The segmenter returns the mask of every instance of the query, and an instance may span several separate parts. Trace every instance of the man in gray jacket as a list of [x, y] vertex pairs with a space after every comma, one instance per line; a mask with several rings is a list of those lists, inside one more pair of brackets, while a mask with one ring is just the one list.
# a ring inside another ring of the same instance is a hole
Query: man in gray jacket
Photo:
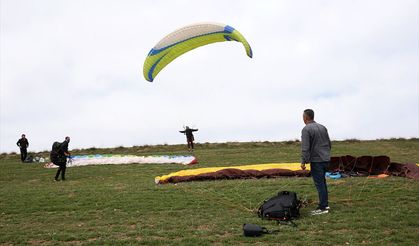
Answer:
[[326, 127], [314, 121], [314, 111], [310, 109], [305, 109], [303, 115], [303, 120], [306, 125], [302, 130], [301, 153], [301, 167], [304, 171], [306, 163], [310, 163], [311, 174], [319, 196], [319, 204], [316, 210], [312, 211], [312, 215], [324, 214], [329, 212], [327, 183], [326, 183], [325, 174], [328, 168], [330, 160], [331, 142]]

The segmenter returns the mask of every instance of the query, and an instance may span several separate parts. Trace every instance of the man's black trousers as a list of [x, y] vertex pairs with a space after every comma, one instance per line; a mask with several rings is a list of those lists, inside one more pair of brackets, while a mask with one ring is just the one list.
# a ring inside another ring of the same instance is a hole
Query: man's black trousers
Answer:
[[27, 156], [27, 148], [20, 148], [21, 158], [21, 160], [23, 163], [26, 158]]
[[65, 180], [66, 164], [66, 162], [60, 162], [62, 163], [58, 163], [58, 165], [59, 167], [55, 176], [55, 180], [59, 180], [58, 179], [60, 175], [61, 172], [61, 179], [64, 180]]

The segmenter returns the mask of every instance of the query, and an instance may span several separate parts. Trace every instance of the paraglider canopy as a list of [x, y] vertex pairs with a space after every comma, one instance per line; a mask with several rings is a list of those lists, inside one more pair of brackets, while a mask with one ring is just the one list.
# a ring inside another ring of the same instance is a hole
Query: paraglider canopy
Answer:
[[183, 54], [198, 47], [217, 42], [232, 41], [236, 41], [242, 43], [246, 51], [247, 54], [251, 59], [253, 55], [249, 44], [242, 34], [231, 26], [217, 23], [198, 23], [183, 27], [169, 34], [156, 44], [149, 53], [144, 63], [143, 70], [144, 78], [148, 81], [152, 82], [159, 72], [172, 61]]

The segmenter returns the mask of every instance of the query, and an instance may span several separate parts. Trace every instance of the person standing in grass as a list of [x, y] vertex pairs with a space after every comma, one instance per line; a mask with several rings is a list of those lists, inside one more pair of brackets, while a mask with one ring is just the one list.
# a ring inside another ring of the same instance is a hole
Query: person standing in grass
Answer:
[[58, 151], [58, 155], [56, 159], [57, 160], [52, 160], [54, 164], [59, 166], [59, 167], [56, 174], [54, 179], [55, 181], [59, 181], [59, 178], [61, 172], [61, 180], [64, 181], [65, 181], [65, 174], [66, 170], [67, 158], [68, 156], [69, 158], [70, 154], [68, 151], [68, 145], [70, 141], [70, 137], [67, 136], [64, 142], [60, 144]]
[[20, 148], [21, 160], [23, 162], [24, 162], [27, 156], [27, 149], [29, 145], [28, 139], [26, 138], [25, 134], [22, 134], [20, 139], [18, 140], [16, 144]]
[[193, 133], [194, 131], [198, 131], [198, 129], [195, 129], [189, 128], [187, 125], [184, 131], [180, 131], [180, 133], [184, 133], [186, 135], [187, 141], [188, 150], [191, 151], [195, 150], [194, 149], [194, 137]]
[[303, 115], [303, 120], [306, 126], [302, 129], [301, 154], [301, 167], [304, 171], [306, 164], [310, 163], [311, 174], [319, 197], [319, 204], [315, 211], [311, 211], [312, 215], [324, 214], [329, 212], [327, 183], [326, 182], [325, 174], [328, 169], [330, 160], [331, 142], [326, 127], [314, 121], [314, 111], [311, 109], [305, 109]]

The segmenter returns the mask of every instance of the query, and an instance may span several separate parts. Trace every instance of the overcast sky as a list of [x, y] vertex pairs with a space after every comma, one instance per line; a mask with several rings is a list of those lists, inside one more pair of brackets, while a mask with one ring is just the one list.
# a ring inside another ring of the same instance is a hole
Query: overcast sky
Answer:
[[[418, 0], [370, 1], [278, 1], [218, 1], [214, 0], [198, 1], [168, 1], [41, 0], [35, 1], [1, 0], [0, 83], [1, 136], [0, 152], [19, 151], [15, 144], [22, 132], [27, 134], [31, 151], [48, 150], [54, 141], [62, 141], [66, 135], [73, 137], [69, 148], [129, 146], [149, 144], [184, 143], [185, 137], [178, 132], [184, 124], [200, 128], [195, 137], [198, 142], [244, 141], [275, 141], [301, 138], [302, 112], [305, 108], [313, 108], [316, 113], [316, 120], [326, 126], [332, 139], [358, 138], [367, 139], [398, 137], [419, 137], [419, 4]], [[202, 21], [221, 22], [236, 28], [246, 37], [253, 50], [254, 59], [248, 58], [241, 44], [234, 42], [217, 43], [194, 50], [177, 59], [163, 70], [151, 84], [142, 77], [142, 66], [148, 52], [163, 37], [176, 29], [189, 24]]]

